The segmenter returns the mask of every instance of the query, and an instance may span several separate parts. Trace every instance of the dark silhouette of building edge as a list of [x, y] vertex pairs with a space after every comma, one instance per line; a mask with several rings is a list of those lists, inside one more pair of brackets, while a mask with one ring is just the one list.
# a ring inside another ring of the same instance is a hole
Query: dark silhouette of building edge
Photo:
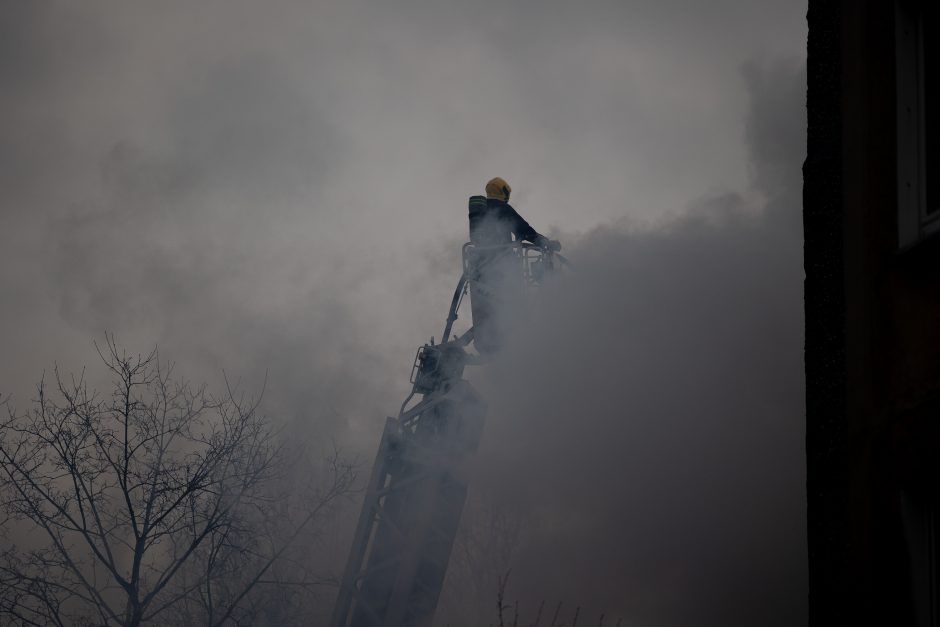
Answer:
[[928, 626], [939, 625], [937, 569], [938, 461], [940, 450], [940, 235], [935, 235], [940, 215], [930, 187], [937, 179], [936, 120], [937, 116], [935, 46], [940, 44], [935, 9], [927, 2], [896, 0], [809, 0], [808, 25], [807, 157], [804, 166], [804, 209], [806, 430], [808, 519], [809, 623], [814, 627], [843, 625]]

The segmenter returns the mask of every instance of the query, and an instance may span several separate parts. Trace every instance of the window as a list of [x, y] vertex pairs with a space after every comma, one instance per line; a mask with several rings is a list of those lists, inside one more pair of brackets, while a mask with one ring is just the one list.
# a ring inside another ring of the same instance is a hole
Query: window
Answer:
[[928, 0], [896, 0], [896, 50], [898, 247], [905, 248], [940, 230], [940, 109], [940, 89], [937, 79], [940, 62], [940, 44], [937, 40], [938, 3]]

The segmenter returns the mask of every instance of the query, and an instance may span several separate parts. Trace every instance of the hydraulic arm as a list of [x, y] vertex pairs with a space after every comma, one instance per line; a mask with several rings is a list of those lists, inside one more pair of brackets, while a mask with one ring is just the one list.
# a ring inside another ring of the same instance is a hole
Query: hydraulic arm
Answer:
[[[412, 389], [397, 417], [387, 417], [331, 620], [331, 627], [429, 627], [434, 616], [466, 497], [468, 462], [479, 446], [486, 410], [484, 400], [463, 377], [465, 366], [485, 361], [466, 350], [475, 338], [473, 326], [459, 337], [451, 335], [463, 297], [470, 291], [472, 300], [482, 301], [483, 288], [478, 260], [483, 252], [466, 243], [463, 253], [463, 272], [452, 299], [441, 343], [430, 342], [418, 350], [411, 376]], [[527, 285], [540, 283], [544, 269], [552, 267], [552, 252], [527, 244], [515, 243], [496, 253], [508, 255]]]

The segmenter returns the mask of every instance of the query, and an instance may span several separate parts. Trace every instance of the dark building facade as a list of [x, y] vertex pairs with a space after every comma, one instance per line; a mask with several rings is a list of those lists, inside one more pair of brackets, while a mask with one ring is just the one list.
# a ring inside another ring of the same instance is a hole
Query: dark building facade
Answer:
[[810, 625], [889, 625], [925, 627], [940, 625], [938, 550], [940, 543], [940, 260], [940, 130], [937, 9], [932, 2], [913, 0], [809, 0], [807, 159], [804, 168], [807, 459]]

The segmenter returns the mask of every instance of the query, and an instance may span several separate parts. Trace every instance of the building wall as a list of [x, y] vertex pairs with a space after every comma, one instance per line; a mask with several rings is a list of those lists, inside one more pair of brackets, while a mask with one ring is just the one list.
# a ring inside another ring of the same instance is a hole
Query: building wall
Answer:
[[864, 624], [919, 625], [913, 568], [908, 499], [934, 503], [940, 387], [940, 240], [936, 235], [900, 252], [897, 243], [897, 136], [895, 74], [894, 0], [810, 1], [808, 55], [808, 152], [804, 170], [804, 193], [807, 414], [807, 475], [811, 625]]

